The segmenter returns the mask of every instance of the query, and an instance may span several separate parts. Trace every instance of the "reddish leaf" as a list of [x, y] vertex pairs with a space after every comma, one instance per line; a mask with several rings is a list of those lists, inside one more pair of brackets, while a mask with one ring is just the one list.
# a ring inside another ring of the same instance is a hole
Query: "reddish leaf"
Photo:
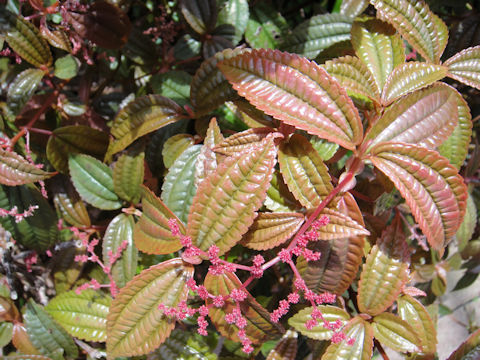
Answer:
[[230, 136], [215, 146], [214, 151], [223, 155], [230, 156], [246, 150], [254, 146], [259, 144], [267, 135], [272, 133], [273, 129], [269, 127], [262, 127], [260, 128], [255, 128], [236, 133]]
[[444, 65], [448, 67], [449, 72], [448, 76], [463, 83], [480, 90], [480, 46], [475, 46], [463, 50], [447, 60]]
[[196, 166], [195, 179], [195, 183], [196, 187], [208, 176], [216, 170], [219, 161], [222, 156], [215, 154], [213, 150], [215, 146], [221, 143], [224, 139], [219, 127], [215, 118], [212, 118], [211, 120], [205, 136], [204, 143], [197, 158]]
[[217, 14], [218, 16], [216, 1], [214, 0], [181, 0], [179, 3], [180, 12], [183, 18], [192, 30], [198, 34], [201, 35], [211, 32], [214, 28], [217, 21]]
[[325, 240], [338, 239], [346, 237], [350, 237], [360, 235], [370, 235], [369, 231], [348, 216], [338, 211], [329, 208], [325, 208], [321, 214], [326, 215], [329, 219], [329, 223], [325, 226], [322, 227], [317, 231], [319, 235], [318, 240]]
[[277, 344], [274, 349], [271, 350], [266, 359], [267, 360], [295, 360], [297, 355], [297, 346], [298, 336], [297, 332], [291, 330], [287, 330], [287, 331], [280, 341]]
[[6, 185], [13, 186], [31, 183], [49, 178], [56, 173], [46, 172], [37, 167], [33, 164], [29, 162], [17, 153], [0, 149], [0, 183]]
[[478, 358], [479, 350], [478, 350], [480, 343], [480, 329], [479, 329], [473, 333], [468, 337], [466, 341], [461, 344], [448, 358], [447, 360], [461, 360], [474, 359]]

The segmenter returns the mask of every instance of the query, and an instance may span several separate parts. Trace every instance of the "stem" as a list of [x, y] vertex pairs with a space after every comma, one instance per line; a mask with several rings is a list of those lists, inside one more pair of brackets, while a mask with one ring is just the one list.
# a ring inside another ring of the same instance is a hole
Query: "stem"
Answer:
[[374, 341], [375, 346], [384, 360], [389, 360], [389, 358], [382, 346], [375, 338]]

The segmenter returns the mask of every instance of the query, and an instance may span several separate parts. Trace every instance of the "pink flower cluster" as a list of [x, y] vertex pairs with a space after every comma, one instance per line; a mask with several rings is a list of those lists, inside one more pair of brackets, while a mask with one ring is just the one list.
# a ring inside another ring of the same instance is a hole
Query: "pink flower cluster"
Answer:
[[18, 210], [17, 206], [14, 206], [12, 209], [8, 210], [1, 208], [0, 209], [0, 217], [4, 217], [11, 216], [15, 218], [15, 222], [18, 223], [20, 222], [27, 217], [32, 216], [35, 210], [39, 208], [38, 205], [30, 205], [28, 209], [23, 212], [19, 213]]

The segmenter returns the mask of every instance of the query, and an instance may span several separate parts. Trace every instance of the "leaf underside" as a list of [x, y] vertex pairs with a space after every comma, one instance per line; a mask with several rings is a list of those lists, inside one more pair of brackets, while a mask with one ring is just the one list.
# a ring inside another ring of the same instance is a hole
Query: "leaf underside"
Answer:
[[448, 76], [463, 83], [480, 90], [480, 46], [476, 46], [465, 49], [453, 56], [443, 64], [448, 67]]

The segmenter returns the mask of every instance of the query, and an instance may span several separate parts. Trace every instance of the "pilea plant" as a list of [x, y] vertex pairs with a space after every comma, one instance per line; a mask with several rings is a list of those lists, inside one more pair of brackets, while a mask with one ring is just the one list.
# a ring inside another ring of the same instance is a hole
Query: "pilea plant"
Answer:
[[[333, 11], [302, 20], [282, 2], [248, 4], [247, 0], [185, 0], [156, 7], [155, 3], [8, 1], [0, 10], [1, 45], [2, 145], [0, 152], [0, 221], [3, 227], [0, 306], [0, 342], [8, 359], [140, 358], [155, 359], [251, 358], [284, 359], [369, 359], [376, 354], [388, 360], [384, 346], [412, 357], [434, 359], [436, 351], [436, 315], [428, 304], [445, 291], [445, 270], [461, 266], [472, 269], [477, 258], [475, 181], [479, 164], [477, 146], [468, 157], [473, 125], [468, 99], [459, 91], [480, 91], [480, 45], [455, 51], [455, 44], [448, 44], [449, 28], [422, 0], [336, 0]], [[461, 359], [477, 351], [480, 338], [477, 330], [449, 359]], [[472, 270], [456, 286], [467, 286], [477, 278]], [[302, 10], [313, 13], [319, 9], [306, 2]], [[451, 37], [459, 38], [459, 29], [453, 25]]]

